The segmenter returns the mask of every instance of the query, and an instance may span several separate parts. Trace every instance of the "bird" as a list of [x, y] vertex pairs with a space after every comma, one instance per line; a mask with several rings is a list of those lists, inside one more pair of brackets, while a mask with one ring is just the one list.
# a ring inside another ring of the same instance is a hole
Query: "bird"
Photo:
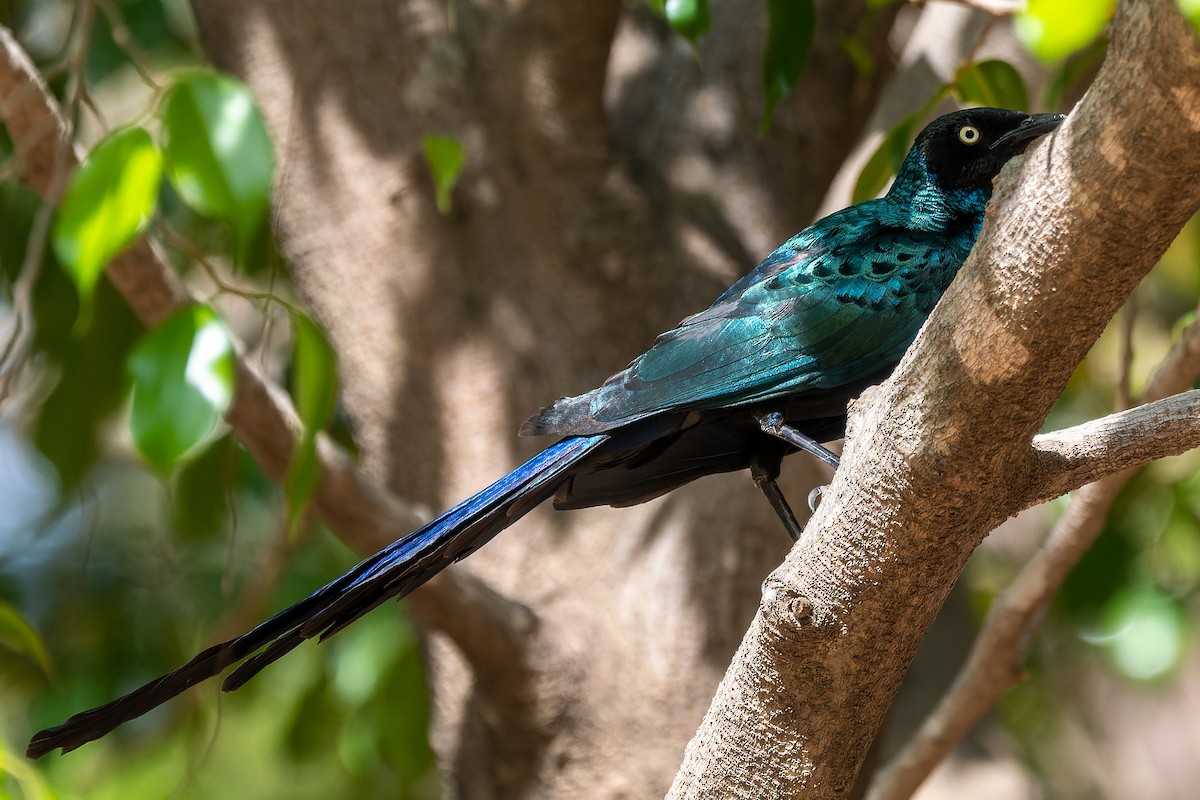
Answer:
[[837, 469], [840, 459], [821, 444], [844, 436], [848, 402], [890, 374], [968, 256], [980, 232], [995, 177], [1007, 162], [1063, 122], [1061, 114], [1032, 114], [999, 108], [972, 108], [941, 115], [919, 132], [886, 195], [833, 212], [793, 236], [727, 289], [709, 306], [658, 337], [649, 349], [593, 391], [559, 399], [526, 421], [521, 435], [557, 435], [559, 440], [486, 488], [368, 558], [301, 601], [237, 637], [204, 650], [185, 665], [109, 703], [78, 714], [31, 737], [26, 754], [35, 759], [59, 748], [65, 753], [98, 738], [234, 664], [221, 689], [230, 692], [309, 638], [327, 639], [385, 601], [405, 596], [448, 566], [467, 557], [528, 512], [551, 497], [556, 509], [640, 504], [708, 474], [748, 469], [794, 541], [803, 531], [776, 482], [784, 456], [805, 450]]

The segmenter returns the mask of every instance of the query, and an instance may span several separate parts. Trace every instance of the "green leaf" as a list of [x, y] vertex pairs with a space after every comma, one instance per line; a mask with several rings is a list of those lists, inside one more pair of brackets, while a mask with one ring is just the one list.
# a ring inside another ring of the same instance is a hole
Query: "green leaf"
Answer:
[[435, 185], [437, 207], [440, 213], [447, 214], [451, 211], [451, 197], [453, 189], [456, 184], [464, 162], [464, 150], [461, 144], [456, 138], [443, 135], [427, 135], [421, 141], [422, 149]]
[[131, 424], [134, 441], [139, 451], [157, 469], [166, 472], [206, 439], [232, 400], [234, 377], [233, 341], [227, 327], [214, 310], [205, 305], [193, 305], [182, 309], [144, 337], [129, 354], [128, 365], [134, 388]]
[[667, 21], [673, 30], [694, 43], [710, 29], [711, 20], [707, 0], [648, 0], [649, 5], [654, 12]]
[[876, 197], [897, 173], [916, 133], [917, 125], [924, 115], [924, 110], [906, 116], [889, 132], [868, 161], [858, 179], [853, 194], [853, 203], [859, 203]]
[[801, 76], [811, 47], [816, 25], [816, 12], [813, 0], [767, 0], [769, 27], [763, 60], [762, 77], [764, 92], [764, 113], [759, 133], [765, 133], [776, 106], [792, 89]]
[[49, 655], [42, 639], [35, 629], [23, 618], [17, 610], [7, 603], [0, 602], [0, 644], [17, 653], [28, 657], [35, 661], [45, 674], [49, 676], [51, 669]]
[[436, 759], [429, 744], [430, 692], [424, 669], [425, 662], [414, 625], [406, 614], [399, 619], [387, 619], [389, 641], [394, 643], [392, 657], [381, 654], [378, 660], [385, 665], [380, 672], [381, 683], [376, 690], [376, 697], [406, 697], [405, 714], [387, 713], [386, 707], [377, 702], [365, 705], [359, 716], [376, 715], [381, 729], [381, 751], [386, 752], [399, 773], [412, 782], [436, 774]]
[[274, 167], [274, 152], [266, 126], [249, 90], [235, 79], [205, 71], [187, 72], [168, 90], [160, 112], [164, 128], [164, 152], [167, 175], [183, 200], [200, 213], [228, 223], [234, 231], [235, 251], [240, 257], [249, 246], [265, 217]]
[[841, 49], [854, 66], [856, 75], [861, 80], [868, 80], [875, 70], [875, 60], [868, 46], [862, 39], [854, 37], [843, 37], [840, 41]]
[[195, 458], [182, 465], [175, 476], [171, 496], [171, 504], [174, 527], [185, 537], [194, 540], [203, 540], [219, 533], [229, 516], [231, 496], [236, 478], [238, 446], [231, 435], [226, 434], [206, 448]]
[[291, 317], [294, 339], [292, 388], [299, 415], [307, 430], [318, 430], [326, 426], [332, 417], [336, 405], [337, 393], [336, 355], [323, 330], [307, 315], [293, 310]]
[[[6, 295], [22, 271], [31, 239], [33, 221], [42, 203], [41, 197], [15, 181], [0, 183], [0, 218], [5, 222], [0, 227], [0, 284]], [[43, 251], [43, 267], [52, 262], [56, 264], [54, 270], [66, 280], [65, 273], [57, 267], [57, 261], [51, 248]], [[38, 277], [50, 269], [41, 269]]]
[[124, 368], [129, 351], [145, 330], [127, 304], [107, 280], [103, 279], [96, 285], [90, 326], [85, 336], [72, 335], [72, 327], [78, 307], [78, 296], [64, 272], [58, 269], [42, 269], [34, 286], [33, 307], [37, 322], [34, 345], [58, 371], [58, 381], [38, 410], [34, 431], [37, 447], [55, 466], [64, 491], [74, 489], [94, 463], [101, 450], [114, 417], [123, 410], [128, 399], [129, 381]]
[[961, 76], [953, 89], [964, 104], [1024, 110], [1029, 107], [1028, 94], [1022, 78], [1013, 66], [1003, 60], [988, 60], [972, 64]]
[[1018, 36], [1035, 55], [1045, 61], [1057, 61], [1084, 47], [1100, 36], [1115, 10], [1115, 0], [1029, 0], [1024, 11], [1017, 14], [1014, 19], [1014, 28]]
[[96, 281], [106, 264], [132, 242], [154, 213], [162, 171], [162, 159], [146, 131], [139, 128], [127, 128], [112, 133], [96, 146], [72, 176], [58, 210], [52, 233], [52, 245], [58, 258], [75, 283], [83, 303], [89, 304]]
[[305, 435], [297, 444], [284, 484], [284, 488], [287, 499], [287, 528], [290, 535], [295, 536], [299, 531], [308, 504], [320, 481], [321, 473], [316, 444], [316, 437]]
[[288, 500], [290, 525], [296, 525], [320, 479], [320, 467], [316, 449], [317, 433], [329, 424], [335, 410], [338, 390], [335, 353], [323, 331], [310, 317], [294, 310], [291, 315], [294, 339], [291, 384], [297, 410], [304, 427], [285, 481], [285, 490]]
[[1200, 35], [1200, 0], [1176, 0], [1177, 6], [1182, 14], [1190, 23], [1198, 35]]

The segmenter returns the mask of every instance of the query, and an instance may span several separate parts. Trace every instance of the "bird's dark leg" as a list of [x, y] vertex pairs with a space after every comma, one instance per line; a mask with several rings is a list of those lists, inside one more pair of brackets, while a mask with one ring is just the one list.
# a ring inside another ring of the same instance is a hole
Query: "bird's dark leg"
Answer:
[[774, 475], [756, 459], [751, 464], [751, 474], [756, 486], [760, 489], [780, 519], [793, 542], [798, 542], [803, 530], [775, 480], [777, 469]]
[[785, 423], [783, 414], [777, 412], [761, 413], [755, 415], [761, 428], [764, 432], [814, 456], [828, 464], [836, 470], [840, 465], [840, 460], [838, 456], [795, 428]]

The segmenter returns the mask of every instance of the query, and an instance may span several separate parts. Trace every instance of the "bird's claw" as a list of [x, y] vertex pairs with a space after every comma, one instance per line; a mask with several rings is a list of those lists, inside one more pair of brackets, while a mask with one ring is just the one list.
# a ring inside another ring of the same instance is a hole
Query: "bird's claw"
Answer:
[[818, 486], [811, 490], [807, 497], [807, 504], [810, 511], [811, 512], [815, 513], [816, 511], [822, 496], [828, 487], [823, 485], [824, 486]]

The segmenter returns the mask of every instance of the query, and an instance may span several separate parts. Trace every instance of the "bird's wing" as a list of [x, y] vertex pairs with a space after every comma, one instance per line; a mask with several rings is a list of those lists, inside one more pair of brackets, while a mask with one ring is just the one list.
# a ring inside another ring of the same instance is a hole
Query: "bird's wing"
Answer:
[[796, 239], [784, 245], [704, 311], [684, 320], [678, 327], [659, 336], [652, 348], [591, 393], [559, 401], [526, 424], [526, 433], [576, 433], [613, 428], [659, 412], [742, 405], [846, 384], [877, 372], [898, 361], [967, 253], [931, 236], [901, 229], [879, 229], [850, 243], [825, 246], [818, 241], [798, 248]]

